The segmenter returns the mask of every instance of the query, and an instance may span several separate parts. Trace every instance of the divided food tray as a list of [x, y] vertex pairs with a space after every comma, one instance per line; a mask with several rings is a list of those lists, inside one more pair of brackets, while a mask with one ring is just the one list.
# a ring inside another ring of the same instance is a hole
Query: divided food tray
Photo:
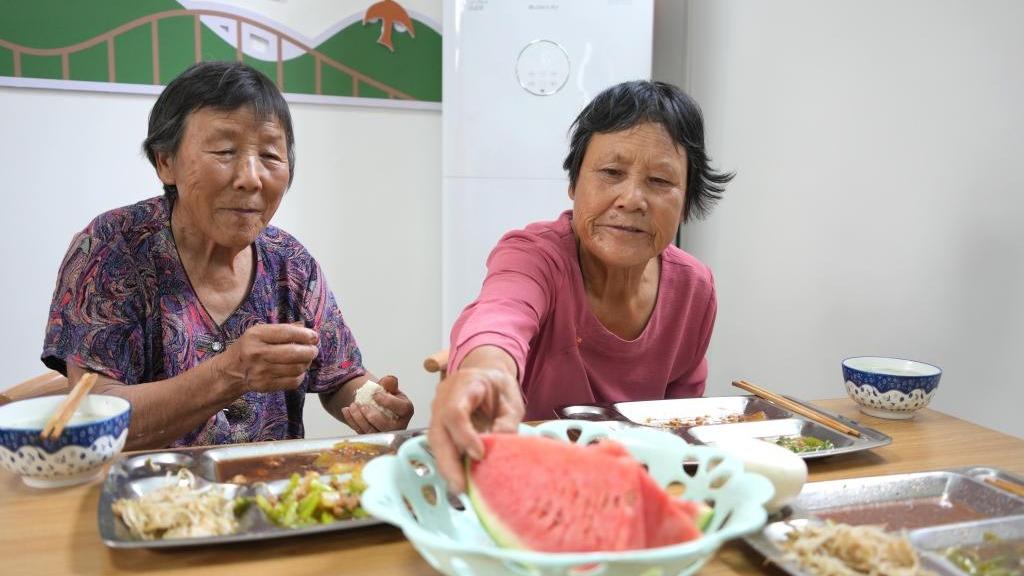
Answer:
[[[331, 462], [340, 466], [334, 473], [321, 469], [319, 474], [326, 480], [335, 477], [340, 480], [348, 478], [350, 466], [366, 459], [347, 454], [352, 450], [364, 450], [370, 453], [394, 453], [403, 441], [421, 432], [404, 431], [328, 439], [293, 440], [226, 446], [214, 446], [125, 454], [111, 466], [102, 490], [98, 510], [99, 533], [104, 543], [111, 548], [166, 548], [249, 541], [351, 529], [379, 523], [375, 518], [344, 519], [292, 528], [275, 525], [257, 505], [250, 505], [237, 517], [238, 527], [234, 533], [212, 536], [146, 540], [136, 537], [113, 511], [113, 504], [121, 498], [136, 499], [155, 490], [178, 482], [177, 472], [184, 468], [191, 472], [195, 479], [194, 489], [198, 491], [219, 490], [227, 498], [277, 495], [286, 489], [292, 471], [304, 472], [317, 454], [329, 453]], [[260, 472], [244, 478], [238, 476], [238, 466], [254, 460], [260, 461], [259, 470], [268, 470], [266, 477], [259, 477]]]
[[597, 421], [619, 422], [623, 424], [658, 427], [673, 431], [692, 444], [713, 444], [720, 440], [736, 438], [757, 438], [775, 442], [782, 438], [810, 437], [831, 443], [831, 447], [798, 453], [806, 460], [872, 449], [892, 443], [889, 436], [832, 412], [796, 399], [790, 399], [804, 406], [833, 418], [857, 430], [861, 436], [847, 435], [807, 418], [779, 407], [755, 396], [734, 396], [568, 405], [559, 407], [556, 411], [557, 417]]
[[988, 542], [1015, 550], [1018, 558], [1024, 549], [1024, 499], [984, 482], [984, 477], [997, 476], [1008, 481], [1024, 485], [1024, 478], [993, 468], [976, 467], [816, 482], [805, 485], [800, 495], [784, 512], [786, 518], [771, 520], [760, 533], [744, 538], [748, 544], [783, 571], [794, 576], [809, 575], [780, 545], [792, 530], [830, 519], [856, 525], [884, 525], [888, 532], [904, 532], [919, 555], [925, 568], [944, 575], [964, 575], [945, 555], [951, 548], [966, 550]]

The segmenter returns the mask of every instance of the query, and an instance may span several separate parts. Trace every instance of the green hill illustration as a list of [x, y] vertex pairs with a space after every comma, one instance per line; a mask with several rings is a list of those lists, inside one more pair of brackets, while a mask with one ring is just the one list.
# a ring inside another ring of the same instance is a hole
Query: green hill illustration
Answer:
[[163, 85], [198, 60], [243, 60], [273, 78], [285, 93], [441, 102], [441, 34], [426, 23], [408, 16], [397, 1], [368, 2], [364, 13], [352, 15], [352, 22], [312, 47], [307, 40], [280, 30], [274, 23], [234, 13], [227, 9], [189, 9], [174, 0], [100, 0], [0, 0], [0, 76], [23, 78], [148, 85]]

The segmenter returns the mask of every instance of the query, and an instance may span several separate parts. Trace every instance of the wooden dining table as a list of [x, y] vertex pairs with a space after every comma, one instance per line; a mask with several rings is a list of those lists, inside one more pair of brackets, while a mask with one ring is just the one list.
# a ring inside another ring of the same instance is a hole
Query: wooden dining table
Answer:
[[[437, 574], [395, 527], [381, 525], [339, 532], [238, 544], [155, 550], [142, 549], [120, 550], [107, 548], [100, 539], [97, 524], [97, 509], [103, 480], [70, 488], [42, 490], [27, 487], [15, 476], [0, 470], [0, 575], [83, 574], [87, 575], [168, 574], [187, 576], [196, 574], [297, 576], [302, 574], [415, 575]], [[849, 399], [818, 400], [815, 404], [857, 420], [892, 437], [891, 445], [872, 450], [809, 461], [810, 481], [837, 479], [974, 466], [996, 467], [1020, 475], [1024, 474], [1024, 440], [930, 409], [921, 410], [912, 420], [885, 420], [863, 415]], [[704, 568], [700, 574], [722, 575], [778, 572], [740, 540], [726, 544]]]

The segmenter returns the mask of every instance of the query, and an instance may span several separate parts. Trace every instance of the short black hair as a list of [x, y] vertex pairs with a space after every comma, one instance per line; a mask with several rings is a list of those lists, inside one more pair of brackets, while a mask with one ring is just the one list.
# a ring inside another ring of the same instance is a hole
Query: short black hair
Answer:
[[688, 172], [682, 221], [687, 222], [691, 217], [704, 218], [723, 194], [726, 184], [734, 177], [734, 173], [717, 172], [711, 169], [709, 157], [705, 149], [703, 119], [699, 106], [692, 98], [675, 86], [667, 83], [639, 80], [620, 83], [602, 91], [582, 110], [570, 127], [570, 148], [562, 168], [569, 172], [570, 186], [575, 189], [587, 147], [594, 134], [617, 132], [650, 122], [662, 125], [673, 140], [685, 149], [688, 162]]
[[[191, 113], [202, 108], [231, 111], [249, 107], [258, 121], [275, 120], [285, 132], [290, 173], [289, 186], [294, 176], [295, 162], [293, 129], [288, 105], [275, 84], [265, 74], [242, 62], [224, 61], [208, 61], [194, 64], [170, 82], [159, 96], [149, 115], [148, 134], [141, 147], [153, 166], [157, 168], [157, 152], [176, 154], [184, 134], [187, 120]], [[166, 184], [163, 189], [168, 196], [176, 196], [176, 186]]]

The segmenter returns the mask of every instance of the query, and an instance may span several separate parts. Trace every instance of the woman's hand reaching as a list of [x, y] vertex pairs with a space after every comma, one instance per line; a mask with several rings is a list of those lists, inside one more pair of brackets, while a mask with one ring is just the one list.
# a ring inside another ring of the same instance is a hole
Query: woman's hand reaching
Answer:
[[515, 376], [515, 363], [507, 353], [494, 347], [484, 347], [471, 351], [456, 371], [451, 373], [440, 383], [433, 402], [428, 441], [438, 466], [438, 470], [447, 481], [452, 492], [465, 491], [465, 477], [462, 459], [463, 453], [474, 459], [482, 459], [484, 448], [479, 433], [484, 432], [514, 433], [524, 414], [524, 406], [519, 383]]

